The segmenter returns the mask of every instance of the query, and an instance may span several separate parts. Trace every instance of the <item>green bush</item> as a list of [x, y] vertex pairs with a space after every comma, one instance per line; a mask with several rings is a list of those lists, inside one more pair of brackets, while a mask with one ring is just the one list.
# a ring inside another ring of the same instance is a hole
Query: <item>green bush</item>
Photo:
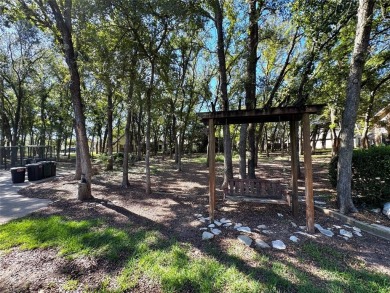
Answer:
[[[360, 202], [364, 202], [368, 204], [379, 204], [390, 200], [390, 146], [381, 146], [379, 147], [373, 147], [366, 150], [354, 150], [352, 160], [352, 187], [354, 200]], [[337, 166], [338, 156], [335, 156], [331, 161], [329, 165], [329, 178], [332, 185], [336, 188], [337, 182]]]

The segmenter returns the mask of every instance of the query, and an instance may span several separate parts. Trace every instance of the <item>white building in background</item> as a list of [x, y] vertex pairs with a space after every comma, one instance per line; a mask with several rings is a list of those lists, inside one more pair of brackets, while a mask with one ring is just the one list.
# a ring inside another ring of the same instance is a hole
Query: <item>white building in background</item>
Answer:
[[379, 111], [379, 112], [374, 115], [373, 120], [374, 124], [373, 129], [375, 144], [379, 145], [383, 144], [390, 145], [390, 103], [389, 105]]

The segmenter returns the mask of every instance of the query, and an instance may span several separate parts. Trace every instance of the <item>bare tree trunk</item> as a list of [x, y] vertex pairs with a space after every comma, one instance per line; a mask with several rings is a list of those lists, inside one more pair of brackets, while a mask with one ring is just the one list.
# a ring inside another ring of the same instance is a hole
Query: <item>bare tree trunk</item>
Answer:
[[354, 129], [355, 126], [360, 96], [362, 74], [364, 67], [370, 36], [373, 10], [375, 2], [374, 0], [359, 0], [358, 19], [355, 38], [354, 49], [351, 62], [350, 71], [347, 88], [346, 99], [342, 121], [340, 137], [340, 145], [338, 165], [338, 172], [337, 189], [338, 201], [340, 212], [344, 214], [357, 211], [353, 203], [351, 191], [352, 169], [352, 161]]
[[[223, 11], [219, 0], [215, 0], [214, 3], [215, 20], [215, 24], [217, 31], [217, 51], [219, 67], [220, 80], [221, 82], [220, 87], [222, 98], [222, 107], [223, 111], [229, 111], [229, 104], [227, 88], [227, 72], [226, 67], [225, 44], [225, 40], [223, 28]], [[222, 186], [226, 185], [229, 179], [233, 178], [232, 153], [232, 146], [231, 142], [229, 125], [224, 125], [223, 129], [224, 141], [224, 180]]]
[[122, 182], [121, 186], [125, 188], [129, 187], [130, 186], [128, 178], [128, 163], [129, 159], [130, 139], [130, 128], [132, 117], [132, 111], [130, 107], [130, 103], [128, 103], [127, 108], [128, 106], [127, 113], [125, 131], [125, 142], [124, 146], [123, 165]]
[[242, 124], [240, 130], [239, 149], [239, 170], [240, 178], [242, 179], [246, 179], [246, 148], [247, 128], [247, 124]]
[[136, 71], [135, 72], [136, 60], [136, 53], [131, 62], [130, 81], [129, 90], [127, 100], [127, 113], [125, 131], [125, 138], [124, 151], [123, 164], [122, 183], [122, 187], [126, 188], [130, 186], [128, 175], [128, 166], [130, 147], [131, 142], [130, 129], [131, 124], [132, 120], [132, 111], [131, 107], [133, 98], [134, 86]]
[[285, 150], [284, 143], [285, 139], [286, 127], [286, 123], [283, 123], [283, 128], [281, 142], [281, 156], [284, 156], [285, 154]]
[[[256, 109], [256, 68], [257, 64], [258, 30], [258, 19], [257, 0], [248, 0], [249, 22], [249, 31], [247, 41], [247, 64], [246, 69], [245, 92], [245, 100], [247, 109]], [[255, 179], [255, 169], [256, 165], [255, 161], [256, 153], [256, 149], [255, 132], [256, 128], [254, 123], [250, 123], [247, 127], [249, 157], [248, 158], [248, 178]]]
[[112, 171], [113, 169], [113, 101], [112, 96], [113, 98], [113, 92], [110, 84], [108, 85], [107, 106], [107, 148], [108, 162], [106, 168], [107, 171]]
[[54, 15], [57, 28], [61, 35], [61, 41], [66, 63], [67, 63], [70, 75], [70, 89], [75, 115], [75, 125], [77, 144], [77, 149], [79, 149], [81, 167], [84, 180], [85, 188], [81, 189], [79, 187], [78, 199], [85, 200], [93, 198], [91, 194], [91, 184], [92, 170], [87, 136], [86, 132], [85, 119], [83, 108], [81, 93], [80, 79], [77, 61], [72, 38], [72, 19], [71, 15], [72, 9], [72, 1], [65, 1], [65, 5], [62, 12], [56, 0], [49, 0], [48, 3]]
[[154, 58], [151, 58], [150, 62], [151, 64], [151, 75], [150, 79], [149, 88], [147, 89], [146, 100], [146, 113], [147, 117], [146, 132], [146, 144], [145, 167], [146, 180], [145, 185], [146, 183], [145, 190], [148, 196], [151, 192], [151, 184], [150, 161], [150, 143], [151, 121], [151, 103], [152, 95], [154, 84], [155, 62]]

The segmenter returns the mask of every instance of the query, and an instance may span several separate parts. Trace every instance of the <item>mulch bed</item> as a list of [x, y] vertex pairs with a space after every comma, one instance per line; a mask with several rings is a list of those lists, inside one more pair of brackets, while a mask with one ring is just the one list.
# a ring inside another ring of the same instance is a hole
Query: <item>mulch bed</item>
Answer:
[[[188, 243], [203, 253], [207, 244], [201, 240], [200, 227], [204, 227], [193, 214], [208, 215], [208, 172], [206, 167], [195, 163], [183, 162], [183, 172], [176, 172], [174, 164], [170, 161], [157, 160], [152, 163], [157, 169], [152, 177], [153, 191], [150, 196], [145, 196], [143, 168], [141, 163], [132, 168], [129, 178], [131, 183], [130, 188], [121, 188], [121, 172], [103, 172], [94, 177], [92, 190], [95, 200], [82, 203], [75, 199], [77, 192], [77, 182], [71, 176], [59, 177], [49, 181], [33, 185], [19, 192], [25, 196], [52, 199], [53, 203], [47, 208], [35, 213], [36, 216], [61, 215], [74, 220], [101, 218], [114, 227], [124, 227], [129, 221], [137, 223], [140, 227], [155, 228], [167, 237], [175, 237], [179, 242]], [[91, 288], [107, 273], [113, 275], [117, 274], [117, 266], [101, 260], [97, 261], [86, 257], [80, 259], [68, 261], [61, 258], [51, 249], [44, 250], [22, 251], [16, 248], [9, 253], [0, 255], [0, 271], [5, 272], [0, 275], [0, 286], [6, 292], [18, 291], [35, 292], [42, 288], [50, 292], [50, 283], [54, 291], [71, 276], [77, 276], [82, 284], [89, 284]], [[220, 198], [217, 206], [216, 219], [226, 218], [254, 229], [262, 223], [275, 233], [271, 235], [255, 234], [268, 243], [278, 238], [288, 244], [285, 251], [269, 251], [275, 259], [293, 261], [300, 252], [300, 245], [294, 244], [288, 238], [294, 234], [304, 241], [310, 239], [293, 233], [297, 231], [290, 222], [302, 227], [306, 224], [304, 203], [300, 203], [299, 218], [292, 217], [290, 209], [287, 205], [278, 205], [224, 202]], [[390, 242], [363, 232], [363, 236], [345, 240], [338, 236], [330, 238], [317, 234], [314, 241], [336, 247], [352, 260], [364, 262], [368, 268], [379, 269], [390, 275]], [[289, 181], [289, 161], [268, 161], [261, 164], [257, 172], [259, 178], [280, 178]], [[335, 191], [330, 187], [322, 162], [314, 162], [314, 186], [316, 196], [331, 199]], [[215, 246], [223, 250], [240, 234], [233, 229], [224, 229], [223, 236], [213, 239]], [[379, 222], [390, 227], [390, 220], [380, 215], [366, 211], [354, 216], [362, 221]], [[344, 224], [317, 211], [314, 220], [325, 228]], [[136, 287], [136, 292], [158, 292], [161, 288], [146, 280]], [[222, 183], [222, 167], [219, 163], [217, 171], [217, 187]], [[299, 180], [300, 191], [303, 196], [304, 182]], [[221, 190], [216, 193], [221, 197]]]

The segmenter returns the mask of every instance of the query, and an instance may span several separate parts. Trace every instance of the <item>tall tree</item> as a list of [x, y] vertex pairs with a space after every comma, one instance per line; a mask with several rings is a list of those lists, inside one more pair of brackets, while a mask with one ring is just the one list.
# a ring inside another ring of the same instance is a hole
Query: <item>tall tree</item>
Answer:
[[14, 15], [18, 15], [21, 11], [23, 13], [22, 17], [29, 19], [39, 27], [49, 30], [58, 44], [59, 44], [67, 65], [70, 77], [70, 84], [69, 84], [71, 96], [75, 117], [75, 126], [78, 152], [80, 155], [80, 164], [86, 185], [86, 189], [79, 189], [78, 199], [86, 200], [92, 198], [91, 189], [91, 177], [92, 175], [89, 148], [86, 130], [85, 119], [83, 108], [83, 102], [81, 94], [81, 84], [79, 70], [73, 37], [73, 23], [75, 19], [73, 17], [74, 9], [72, 0], [59, 1], [55, 0], [50, 0], [43, 2], [38, 0], [30, 1], [21, 0], [16, 2], [7, 0], [8, 7]]
[[[246, 109], [256, 109], [256, 73], [258, 56], [257, 58], [258, 36], [258, 21], [260, 8], [256, 7], [259, 1], [255, 0], [248, 1], [249, 19], [249, 25], [247, 41], [247, 64], [246, 69], [245, 92], [245, 97]], [[241, 165], [246, 163], [245, 154], [245, 149], [246, 149], [244, 141], [245, 136], [245, 132], [247, 132], [249, 150], [248, 167], [248, 177], [252, 179], [255, 178], [255, 160], [256, 156], [255, 131], [255, 124], [251, 122], [248, 126], [244, 125], [241, 128], [240, 153], [240, 157], [242, 156], [245, 158], [240, 158]], [[245, 169], [241, 166], [240, 166], [241, 173]], [[245, 174], [241, 174], [242, 179], [246, 177]], [[260, 6], [264, 5], [262, 0], [259, 5]]]
[[[225, 50], [226, 50], [225, 43], [225, 36], [223, 22], [224, 17], [223, 10], [223, 1], [216, 0], [212, 0], [211, 5], [214, 13], [213, 18], [217, 34], [217, 52], [219, 68], [220, 88], [222, 107], [222, 111], [228, 111], [229, 109], [228, 87], [227, 70]], [[224, 125], [223, 128], [224, 152], [224, 177], [223, 186], [227, 184], [228, 179], [233, 178], [232, 155], [232, 144], [229, 125]]]
[[352, 200], [351, 189], [352, 169], [351, 167], [352, 163], [353, 141], [355, 125], [360, 96], [362, 75], [369, 43], [375, 0], [359, 0], [359, 6], [357, 15], [358, 19], [357, 23], [353, 54], [352, 55], [350, 70], [347, 87], [345, 108], [342, 118], [340, 138], [340, 145], [338, 165], [338, 169], [337, 192], [340, 211], [342, 213], [357, 212]]

